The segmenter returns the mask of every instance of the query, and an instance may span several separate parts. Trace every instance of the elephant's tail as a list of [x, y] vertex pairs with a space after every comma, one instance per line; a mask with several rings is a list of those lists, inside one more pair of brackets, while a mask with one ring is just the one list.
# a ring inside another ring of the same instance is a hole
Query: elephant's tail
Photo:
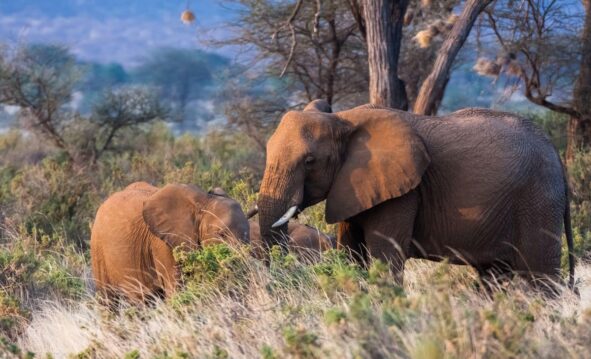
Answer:
[[575, 283], [575, 266], [576, 262], [573, 250], [574, 245], [573, 242], [573, 236], [571, 223], [570, 204], [570, 198], [568, 188], [568, 184], [566, 187], [566, 203], [564, 215], [564, 222], [565, 232], [567, 243], [568, 254], [569, 268], [569, 288], [576, 292]]

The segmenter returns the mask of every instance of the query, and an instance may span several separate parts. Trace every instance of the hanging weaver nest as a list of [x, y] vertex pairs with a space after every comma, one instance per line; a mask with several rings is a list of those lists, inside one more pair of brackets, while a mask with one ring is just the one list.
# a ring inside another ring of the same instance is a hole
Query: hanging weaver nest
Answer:
[[502, 67], [502, 70], [507, 74], [511, 76], [519, 77], [521, 74], [521, 68], [518, 62], [517, 63], [517, 58], [515, 54], [511, 52], [501, 52], [497, 57], [495, 63]]
[[489, 59], [483, 58], [479, 58], [473, 68], [473, 70], [481, 76], [496, 77], [500, 74], [501, 68], [502, 66], [496, 62]]
[[429, 47], [434, 36], [430, 30], [431, 29], [427, 29], [425, 30], [420, 31], [415, 35], [415, 39], [418, 43], [420, 48], [425, 48]]
[[437, 22], [428, 27], [427, 29], [420, 31], [416, 34], [414, 38], [418, 43], [420, 48], [425, 48], [429, 47], [434, 37], [441, 33], [440, 24], [441, 23]]
[[186, 11], [183, 11], [180, 18], [183, 23], [188, 25], [192, 23], [196, 20], [196, 18], [193, 12], [189, 10], [184, 10]]
[[506, 66], [505, 71], [508, 75], [510, 75], [516, 77], [520, 77], [522, 74], [522, 70], [520, 65], [514, 60], [513, 60]]
[[432, 2], [432, 0], [421, 0], [421, 5], [423, 8], [427, 8], [427, 7], [431, 6]]
[[418, 43], [420, 48], [426, 48], [430, 46], [433, 40], [437, 35], [449, 33], [452, 29], [454, 25], [458, 18], [458, 15], [451, 14], [446, 21], [438, 20], [432, 23], [424, 30], [420, 31], [416, 34], [414, 38]]
[[456, 23], [459, 18], [459, 15], [455, 14], [451, 14], [447, 19], [446, 22], [447, 24], [452, 26]]

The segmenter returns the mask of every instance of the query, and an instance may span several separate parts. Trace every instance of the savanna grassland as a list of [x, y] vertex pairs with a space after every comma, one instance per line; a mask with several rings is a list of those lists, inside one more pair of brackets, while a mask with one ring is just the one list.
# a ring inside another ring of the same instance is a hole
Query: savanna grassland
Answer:
[[[123, 304], [116, 313], [107, 310], [96, 301], [90, 271], [89, 234], [96, 209], [109, 194], [141, 179], [157, 185], [173, 182], [194, 183], [205, 189], [220, 185], [247, 210], [254, 204], [262, 171], [264, 153], [247, 136], [230, 131], [214, 132], [200, 136], [191, 135], [173, 136], [166, 125], [157, 122], [122, 132], [117, 140], [120, 150], [107, 153], [91, 165], [73, 165], [58, 148], [42, 144], [28, 131], [12, 130], [0, 135], [0, 201], [2, 205], [0, 261], [0, 350], [2, 357], [75, 358], [374, 358], [586, 358], [591, 357], [591, 237], [590, 230], [591, 198], [591, 153], [579, 153], [570, 169], [576, 254], [579, 261], [576, 272], [580, 298], [566, 290], [553, 300], [532, 292], [521, 280], [499, 283], [499, 289], [490, 295], [481, 289], [476, 273], [466, 267], [412, 260], [406, 267], [404, 288], [395, 285], [385, 263], [375, 262], [365, 270], [348, 261], [345, 253], [329, 250], [317, 264], [303, 264], [293, 256], [272, 252], [270, 267], [249, 256], [247, 248], [210, 247], [190, 253], [176, 253], [184, 285], [174, 297], [145, 308]], [[321, 205], [306, 210], [298, 219], [329, 233], [335, 231], [323, 221], [323, 209]], [[545, 117], [536, 119], [553, 137], [561, 138], [555, 131], [561, 118]]]

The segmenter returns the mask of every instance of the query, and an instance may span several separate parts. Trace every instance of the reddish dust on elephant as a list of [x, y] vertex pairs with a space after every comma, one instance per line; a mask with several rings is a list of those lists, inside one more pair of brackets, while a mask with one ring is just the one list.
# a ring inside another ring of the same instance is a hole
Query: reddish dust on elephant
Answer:
[[180, 184], [171, 184], [160, 189], [144, 182], [137, 182], [110, 196], [98, 209], [91, 236], [91, 253], [93, 274], [98, 291], [109, 298], [117, 296], [121, 294], [133, 301], [143, 301], [151, 296], [169, 295], [174, 292], [177, 285], [177, 277], [176, 264], [173, 257], [173, 249], [180, 246], [191, 249], [215, 243], [249, 243], [249, 229], [248, 222], [239, 204], [230, 198], [206, 192], [196, 186]]

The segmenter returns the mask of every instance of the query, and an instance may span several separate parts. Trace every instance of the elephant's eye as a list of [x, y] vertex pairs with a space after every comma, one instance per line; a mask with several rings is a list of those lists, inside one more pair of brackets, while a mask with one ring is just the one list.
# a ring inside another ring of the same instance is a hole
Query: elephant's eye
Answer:
[[315, 159], [313, 156], [307, 156], [304, 161], [306, 166], [308, 166], [314, 163]]

